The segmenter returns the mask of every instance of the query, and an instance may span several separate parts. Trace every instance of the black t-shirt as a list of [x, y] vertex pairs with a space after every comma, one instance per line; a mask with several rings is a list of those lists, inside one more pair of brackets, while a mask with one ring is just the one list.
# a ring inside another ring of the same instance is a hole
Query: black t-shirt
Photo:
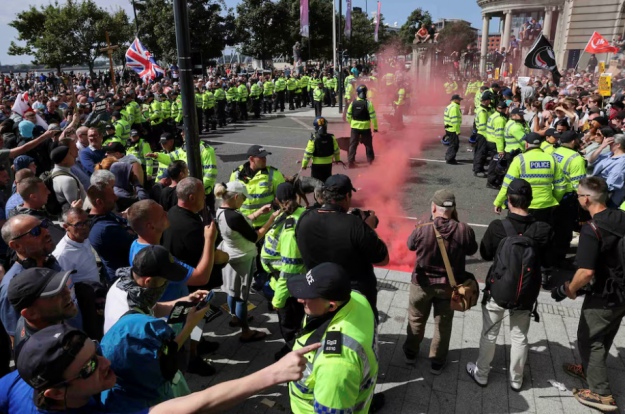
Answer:
[[331, 262], [339, 264], [346, 269], [352, 281], [352, 286], [366, 295], [375, 294], [376, 280], [372, 264], [381, 262], [388, 256], [388, 250], [384, 242], [377, 235], [360, 217], [323, 207], [319, 209], [309, 211], [303, 214], [298, 223], [296, 231], [296, 240], [306, 268], [310, 269], [324, 262]]
[[170, 251], [172, 255], [181, 261], [191, 266], [196, 267], [201, 259], [204, 247], [204, 227], [201, 216], [176, 205], [169, 210], [167, 215], [171, 226], [164, 232], [161, 244]]
[[593, 293], [599, 295], [603, 294], [605, 284], [606, 280], [612, 276], [622, 277], [623, 273], [623, 268], [619, 260], [618, 245], [619, 237], [612, 233], [603, 229], [610, 229], [621, 234], [625, 234], [625, 212], [615, 209], [607, 209], [594, 215], [593, 220], [596, 226], [596, 232], [590, 224], [585, 224], [581, 229], [576, 259], [579, 268], [594, 270], [595, 274], [594, 278], [595, 282], [592, 288]]
[[161, 190], [159, 201], [159, 203], [165, 211], [169, 211], [172, 207], [177, 205], [178, 201], [176, 190], [176, 187], [166, 187]]
[[[513, 227], [517, 233], [522, 234], [534, 240], [540, 252], [544, 253], [548, 250], [544, 248], [552, 242], [553, 233], [550, 225], [543, 222], [537, 222], [535, 218], [531, 215], [523, 216], [509, 212], [506, 219], [510, 221]], [[502, 220], [494, 220], [489, 225], [480, 244], [480, 254], [483, 259], [489, 261], [493, 260], [500, 242], [507, 236], [506, 232], [503, 226]]]
[[239, 233], [246, 239], [254, 243], [258, 240], [258, 236], [255, 229], [253, 227], [245, 218], [243, 214], [233, 209], [223, 208], [224, 212], [224, 216], [227, 224], [230, 229]]

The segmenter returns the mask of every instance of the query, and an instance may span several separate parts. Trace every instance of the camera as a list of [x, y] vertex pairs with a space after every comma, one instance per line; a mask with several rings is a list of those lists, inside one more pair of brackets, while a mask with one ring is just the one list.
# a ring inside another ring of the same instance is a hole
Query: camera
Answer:
[[[348, 214], [350, 214], [355, 215], [359, 217], [364, 221], [368, 219], [374, 211], [370, 210], [363, 210], [356, 208], [355, 208], [348, 212]], [[375, 219], [374, 228], [378, 228], [377, 227], [379, 223], [379, 220], [376, 215]]]

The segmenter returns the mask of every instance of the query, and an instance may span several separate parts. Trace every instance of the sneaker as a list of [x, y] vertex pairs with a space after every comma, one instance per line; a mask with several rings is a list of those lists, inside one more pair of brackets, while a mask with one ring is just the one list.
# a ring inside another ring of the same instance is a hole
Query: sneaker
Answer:
[[209, 363], [200, 357], [195, 357], [189, 361], [187, 372], [189, 373], [196, 374], [203, 377], [208, 376], [214, 375], [216, 373], [216, 369]]
[[479, 382], [476, 376], [477, 368], [476, 364], [471, 362], [468, 362], [466, 366], [466, 371], [469, 376], [473, 379], [475, 383], [481, 387], [486, 387], [488, 383], [483, 383]]
[[583, 366], [580, 364], [574, 364], [568, 363], [563, 365], [563, 370], [568, 374], [573, 377], [578, 378], [584, 381], [586, 381], [586, 377], [584, 372], [583, 371]]
[[406, 353], [404, 353], [405, 357], [405, 363], [408, 365], [415, 365], [417, 361], [417, 355]]
[[550, 282], [551, 278], [551, 274], [546, 272], [542, 272], [542, 279], [541, 284], [543, 289], [548, 290], [550, 290], [551, 287]]
[[456, 160], [449, 160], [445, 162], [447, 163], [445, 164], [454, 165], [459, 165], [460, 163]]
[[434, 375], [440, 375], [446, 364], [445, 362], [441, 363], [440, 363], [433, 361], [431, 363], [431, 367], [430, 372]]
[[197, 349], [198, 355], [201, 355], [210, 354], [214, 352], [219, 348], [220, 344], [217, 342], [203, 340], [205, 341], [202, 341], [198, 344]]
[[385, 404], [385, 395], [381, 392], [377, 393], [375, 393], [372, 397], [372, 401], [371, 401], [369, 413], [374, 413], [378, 412], [382, 409]]
[[500, 186], [494, 185], [490, 183], [487, 182], [486, 184], [486, 188], [498, 190], [502, 187]]
[[582, 404], [599, 410], [603, 412], [613, 412], [618, 410], [616, 403], [612, 395], [603, 396], [593, 392], [588, 389], [573, 389], [573, 394], [576, 399]]

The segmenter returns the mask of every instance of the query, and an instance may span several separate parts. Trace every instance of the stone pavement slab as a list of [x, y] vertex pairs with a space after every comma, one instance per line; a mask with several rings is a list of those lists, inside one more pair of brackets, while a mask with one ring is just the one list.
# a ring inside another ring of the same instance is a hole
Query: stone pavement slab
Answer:
[[[375, 269], [379, 284], [378, 304], [381, 322], [379, 326], [379, 374], [376, 392], [385, 392], [387, 405], [379, 412], [392, 414], [411, 413], [590, 413], [594, 411], [579, 404], [569, 391], [563, 392], [553, 387], [548, 381], [553, 380], [563, 383], [569, 390], [582, 387], [582, 382], [565, 374], [561, 365], [566, 362], [579, 362], [576, 337], [577, 327], [582, 300], [554, 302], [548, 292], [541, 292], [539, 299], [540, 322], [531, 322], [528, 338], [530, 346], [522, 390], [516, 393], [509, 388], [508, 377], [510, 343], [508, 318], [504, 319], [499, 335], [488, 386], [484, 388], [477, 386], [467, 375], [465, 369], [466, 363], [477, 359], [482, 321], [481, 306], [477, 306], [468, 312], [455, 314], [447, 364], [441, 376], [431, 375], [428, 354], [434, 327], [432, 315], [426, 326], [426, 332], [416, 365], [406, 365], [402, 349], [406, 334], [410, 274], [386, 269]], [[205, 326], [205, 336], [222, 344], [215, 354], [209, 356], [218, 372], [215, 376], [206, 378], [188, 373], [187, 379], [193, 392], [212, 385], [252, 373], [272, 363], [274, 354], [283, 346], [275, 313], [268, 311], [266, 299], [254, 293], [249, 300], [257, 306], [251, 313], [254, 318], [251, 327], [266, 330], [272, 334], [265, 341], [243, 345], [239, 340], [239, 330], [228, 326], [229, 319], [226, 314]], [[243, 402], [228, 413], [290, 413], [287, 387], [283, 385], [274, 387]], [[610, 382], [621, 412], [625, 412], [625, 329], [621, 329], [616, 337], [608, 359]], [[225, 300], [225, 294], [218, 292], [214, 304], [221, 305]]]

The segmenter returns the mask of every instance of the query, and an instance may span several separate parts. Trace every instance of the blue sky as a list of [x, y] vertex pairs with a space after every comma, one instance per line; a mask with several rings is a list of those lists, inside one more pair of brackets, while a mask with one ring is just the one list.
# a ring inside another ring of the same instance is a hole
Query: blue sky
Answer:
[[[446, 0], [435, 2], [424, 0], [382, 0], [382, 13], [387, 24], [392, 25], [397, 22], [398, 27], [402, 25], [412, 10], [419, 7], [430, 12], [435, 20], [442, 18], [461, 18], [471, 22], [474, 27], [481, 29], [481, 12], [475, 0]], [[30, 63], [30, 56], [8, 56], [7, 51], [10, 41], [16, 38], [17, 32], [7, 24], [14, 19], [17, 12], [23, 10], [27, 4], [40, 5], [50, 3], [50, 0], [30, 0], [26, 2], [22, 0], [2, 0], [2, 7], [0, 7], [0, 39], [4, 39], [0, 44], [0, 63], [7, 64]], [[98, 5], [105, 8], [114, 8], [121, 7], [126, 10], [128, 14], [132, 17], [132, 9], [130, 0], [97, 0]], [[376, 10], [377, 4], [376, 0], [352, 0], [353, 7], [360, 7], [364, 10], [368, 6], [369, 13]], [[240, 2], [236, 0], [225, 0], [227, 5], [234, 8]], [[342, 0], [344, 10], [346, 1]]]

